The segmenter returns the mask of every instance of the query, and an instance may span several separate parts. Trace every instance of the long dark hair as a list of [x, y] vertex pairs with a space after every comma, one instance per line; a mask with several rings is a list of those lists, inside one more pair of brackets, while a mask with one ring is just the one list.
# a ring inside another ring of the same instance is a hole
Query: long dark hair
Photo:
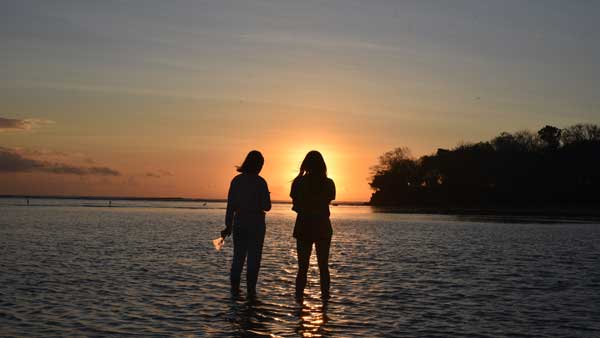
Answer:
[[264, 163], [264, 157], [260, 152], [256, 150], [251, 150], [247, 155], [241, 166], [237, 166], [237, 171], [241, 173], [256, 174], [260, 173]]
[[323, 157], [320, 152], [313, 150], [308, 152], [303, 161], [300, 167], [298, 178], [309, 174], [314, 177], [325, 178], [327, 177], [327, 168]]

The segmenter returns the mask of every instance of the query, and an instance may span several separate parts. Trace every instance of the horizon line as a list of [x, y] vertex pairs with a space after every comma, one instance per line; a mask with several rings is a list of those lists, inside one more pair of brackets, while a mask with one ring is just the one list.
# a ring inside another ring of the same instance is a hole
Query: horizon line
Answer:
[[[0, 194], [0, 198], [21, 198], [28, 199], [26, 198], [41, 199], [76, 199], [99, 200], [121, 200], [144, 201], [170, 201], [193, 202], [227, 202], [227, 198], [204, 198], [182, 197], [157, 197], [135, 196], [113, 196], [91, 195], [30, 195]], [[338, 204], [345, 205], [367, 205], [369, 201], [336, 201], [331, 203], [334, 205]], [[272, 203], [281, 204], [291, 204], [292, 200], [273, 200]]]

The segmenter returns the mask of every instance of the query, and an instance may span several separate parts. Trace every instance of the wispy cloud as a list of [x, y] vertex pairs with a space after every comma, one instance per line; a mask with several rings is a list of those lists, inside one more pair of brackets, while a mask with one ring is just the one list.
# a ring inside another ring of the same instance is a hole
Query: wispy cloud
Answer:
[[38, 172], [56, 174], [87, 176], [121, 176], [120, 172], [112, 168], [101, 166], [89, 166], [89, 167], [70, 164], [62, 162], [54, 162], [28, 157], [17, 150], [3, 147], [0, 147], [0, 173]]
[[166, 170], [164, 170], [160, 169], [162, 170], [158, 170], [155, 172], [150, 172], [146, 173], [145, 177], [155, 178], [159, 178], [163, 177], [174, 176], [174, 174]]
[[395, 46], [356, 39], [349, 39], [342, 37], [319, 37], [295, 34], [284, 34], [280, 32], [270, 33], [263, 33], [257, 34], [241, 34], [237, 36], [241, 39], [250, 40], [256, 42], [276, 44], [305, 46], [311, 48], [324, 48], [337, 49], [342, 48], [351, 49], [366, 50], [396, 51], [400, 49]]
[[148, 88], [133, 86], [122, 86], [115, 84], [108, 84], [104, 85], [79, 83], [73, 83], [58, 81], [18, 81], [14, 84], [26, 88], [44, 88], [71, 91], [89, 92], [110, 93], [118, 93], [136, 96], [147, 96], [172, 98], [191, 99], [203, 99], [203, 97], [191, 92], [175, 91], [164, 90], [159, 88]]
[[39, 126], [53, 123], [53, 121], [40, 119], [16, 119], [0, 117], [0, 132], [5, 131], [26, 131], [31, 130]]

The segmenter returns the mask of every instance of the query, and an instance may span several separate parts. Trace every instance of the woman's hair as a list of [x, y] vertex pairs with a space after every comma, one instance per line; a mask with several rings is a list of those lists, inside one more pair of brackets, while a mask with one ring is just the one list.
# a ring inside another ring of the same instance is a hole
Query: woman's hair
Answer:
[[314, 150], [307, 153], [300, 167], [298, 177], [304, 176], [308, 174], [318, 177], [327, 178], [327, 168], [323, 157], [320, 152]]
[[263, 166], [264, 162], [264, 158], [260, 152], [256, 150], [251, 150], [247, 155], [244, 161], [241, 165], [237, 167], [237, 171], [242, 173], [253, 174], [258, 174], [261, 170]]

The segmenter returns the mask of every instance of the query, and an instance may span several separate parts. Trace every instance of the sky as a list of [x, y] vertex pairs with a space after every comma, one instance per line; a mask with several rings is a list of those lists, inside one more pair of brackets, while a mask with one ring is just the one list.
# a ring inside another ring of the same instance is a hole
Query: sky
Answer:
[[366, 201], [370, 198], [369, 171], [382, 153], [397, 147], [408, 147], [416, 157], [465, 142], [488, 140], [503, 131], [537, 130], [547, 124], [564, 127], [577, 123], [600, 123], [600, 2], [589, 0], [490, 1], [294, 0], [187, 1], [137, 0], [3, 0], [0, 15], [0, 194], [78, 195], [224, 198], [236, 168], [251, 149], [261, 150], [266, 160], [262, 175], [267, 180], [273, 199], [285, 200], [304, 154], [313, 148], [323, 153], [341, 201]]

